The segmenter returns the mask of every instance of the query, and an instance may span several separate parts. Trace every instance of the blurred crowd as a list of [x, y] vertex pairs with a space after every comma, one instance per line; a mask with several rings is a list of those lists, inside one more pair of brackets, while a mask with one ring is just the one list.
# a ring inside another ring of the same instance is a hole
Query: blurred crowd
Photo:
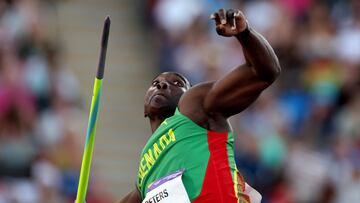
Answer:
[[[241, 47], [235, 39], [221, 37], [216, 34], [214, 23], [209, 18], [210, 14], [220, 8], [240, 8], [247, 17], [251, 26], [266, 37], [274, 49], [280, 61], [283, 71], [276, 83], [269, 89], [248, 109], [231, 120], [236, 135], [235, 144], [237, 165], [247, 182], [261, 192], [264, 203], [360, 203], [360, 1], [356, 0], [168, 0], [147, 0], [144, 9], [143, 25], [151, 39], [150, 43], [156, 48], [157, 71], [179, 71], [188, 77], [193, 84], [203, 81], [217, 79], [233, 68], [244, 63]], [[56, 4], [49, 0], [2, 0], [0, 4], [0, 203], [42, 203], [73, 202], [76, 194], [79, 169], [83, 147], [81, 143], [84, 129], [80, 123], [84, 116], [81, 107], [81, 102], [78, 82], [70, 70], [64, 67], [61, 43], [57, 26]], [[109, 195], [104, 192], [99, 179], [92, 177], [97, 184], [91, 183], [87, 203], [100, 203], [111, 202]]]
[[184, 74], [194, 83], [216, 79], [231, 69], [244, 63], [241, 47], [235, 39], [221, 37], [216, 34], [214, 23], [209, 19], [209, 15], [220, 8], [239, 8], [247, 16], [250, 26], [263, 34], [273, 47], [280, 61], [283, 70], [280, 78], [271, 88], [265, 91], [255, 104], [245, 111], [231, 120], [236, 133], [235, 144], [237, 165], [247, 182], [261, 192], [265, 203], [360, 203], [360, 1], [354, 0], [220, 0], [147, 0], [144, 9], [144, 25], [152, 39], [151, 43], [158, 50], [155, 54], [159, 71], [178, 71]]
[[[80, 123], [84, 116], [81, 110], [81, 105], [78, 81], [70, 71], [64, 67], [62, 51], [57, 25], [56, 6], [53, 1], [29, 0], [1, 0], [0, 5], [0, 203], [55, 203], [74, 202], [76, 193], [83, 146], [79, 140], [84, 137], [84, 129]], [[87, 203], [103, 203], [111, 201], [96, 184], [90, 183], [90, 191], [87, 199]]]

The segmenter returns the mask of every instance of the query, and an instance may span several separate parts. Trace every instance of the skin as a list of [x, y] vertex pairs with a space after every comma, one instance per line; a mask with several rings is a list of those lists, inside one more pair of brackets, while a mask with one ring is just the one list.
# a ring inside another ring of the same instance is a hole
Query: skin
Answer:
[[[234, 69], [220, 79], [216, 81], [201, 83], [191, 88], [188, 82], [181, 77], [174, 73], [163, 73], [157, 76], [153, 81], [145, 96], [144, 111], [145, 117], [149, 118], [151, 128], [153, 133], [164, 119], [173, 115], [177, 106], [180, 112], [202, 127], [212, 131], [224, 132], [225, 131], [231, 131], [231, 127], [228, 121], [229, 117], [239, 113], [245, 109], [257, 99], [263, 90], [270, 86], [275, 80], [280, 73], [280, 66], [277, 58], [273, 50], [266, 40], [259, 34], [252, 29], [248, 27], [246, 19], [242, 12], [237, 10], [227, 10], [221, 9], [210, 17], [215, 21], [217, 34], [226, 37], [235, 37], [240, 43], [244, 52], [246, 63]], [[141, 203], [141, 199], [139, 191], [135, 189], [122, 199], [119, 203]]]

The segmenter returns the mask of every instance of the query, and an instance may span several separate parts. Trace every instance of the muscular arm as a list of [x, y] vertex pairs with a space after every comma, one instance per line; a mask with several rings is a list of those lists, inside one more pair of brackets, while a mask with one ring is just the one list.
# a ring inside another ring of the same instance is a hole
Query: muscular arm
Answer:
[[246, 61], [245, 68], [253, 70], [254, 76], [266, 82], [272, 83], [280, 73], [280, 67], [278, 59], [269, 43], [267, 42], [265, 38], [254, 30], [249, 27], [243, 31], [235, 36], [242, 46]]
[[133, 190], [133, 191], [128, 194], [117, 203], [140, 203], [142, 202], [141, 199], [139, 191], [136, 189]]
[[262, 91], [273, 83], [280, 72], [280, 67], [276, 56], [273, 50], [266, 40], [258, 33], [250, 28], [235, 36], [242, 46], [246, 60], [246, 64], [243, 65], [236, 68], [222, 78], [215, 82], [204, 99], [204, 111], [210, 114], [215, 114], [219, 113], [227, 117], [231, 116], [240, 112], [246, 108], [259, 96]]
[[[186, 93], [180, 101], [179, 106], [185, 114], [197, 123], [206, 125], [208, 118], [227, 118], [242, 111], [255, 101], [262, 91], [272, 84], [280, 73], [280, 66], [277, 57], [269, 44], [259, 33], [248, 27], [244, 16], [240, 11], [234, 15], [234, 11], [225, 11], [221, 9], [219, 12], [214, 14], [214, 18], [216, 23], [216, 29], [219, 35], [230, 37], [236, 37], [243, 49], [246, 61], [246, 63], [234, 69], [223, 77], [215, 82], [201, 84], [194, 87]], [[197, 108], [197, 114], [193, 113], [194, 108]]]

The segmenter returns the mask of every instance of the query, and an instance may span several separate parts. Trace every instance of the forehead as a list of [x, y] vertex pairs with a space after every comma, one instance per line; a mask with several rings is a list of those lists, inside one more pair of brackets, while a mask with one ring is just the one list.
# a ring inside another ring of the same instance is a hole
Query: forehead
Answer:
[[170, 78], [168, 77], [175, 78], [173, 77], [177, 78], [182, 79], [180, 76], [175, 73], [166, 72], [164, 73], [160, 73], [159, 75], [155, 76], [154, 80], [158, 78]]
[[164, 79], [179, 79], [186, 83], [186, 82], [182, 77], [175, 73], [171, 73], [167, 72], [166, 73], [162, 73], [156, 76], [153, 80], [153, 81], [157, 79], [163, 78]]

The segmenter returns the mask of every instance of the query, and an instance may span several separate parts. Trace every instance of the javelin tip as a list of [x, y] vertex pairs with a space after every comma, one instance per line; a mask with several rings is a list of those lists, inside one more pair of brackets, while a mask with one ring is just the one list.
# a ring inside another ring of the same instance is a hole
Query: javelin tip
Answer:
[[110, 24], [111, 20], [109, 14], [105, 19], [104, 24], [102, 36], [101, 43], [101, 47], [99, 63], [97, 74], [96, 78], [97, 77], [99, 79], [103, 79], [105, 62], [107, 46], [108, 45], [108, 41], [110, 29]]
[[105, 25], [109, 26], [109, 25], [111, 21], [110, 17], [108, 14], [105, 19]]

